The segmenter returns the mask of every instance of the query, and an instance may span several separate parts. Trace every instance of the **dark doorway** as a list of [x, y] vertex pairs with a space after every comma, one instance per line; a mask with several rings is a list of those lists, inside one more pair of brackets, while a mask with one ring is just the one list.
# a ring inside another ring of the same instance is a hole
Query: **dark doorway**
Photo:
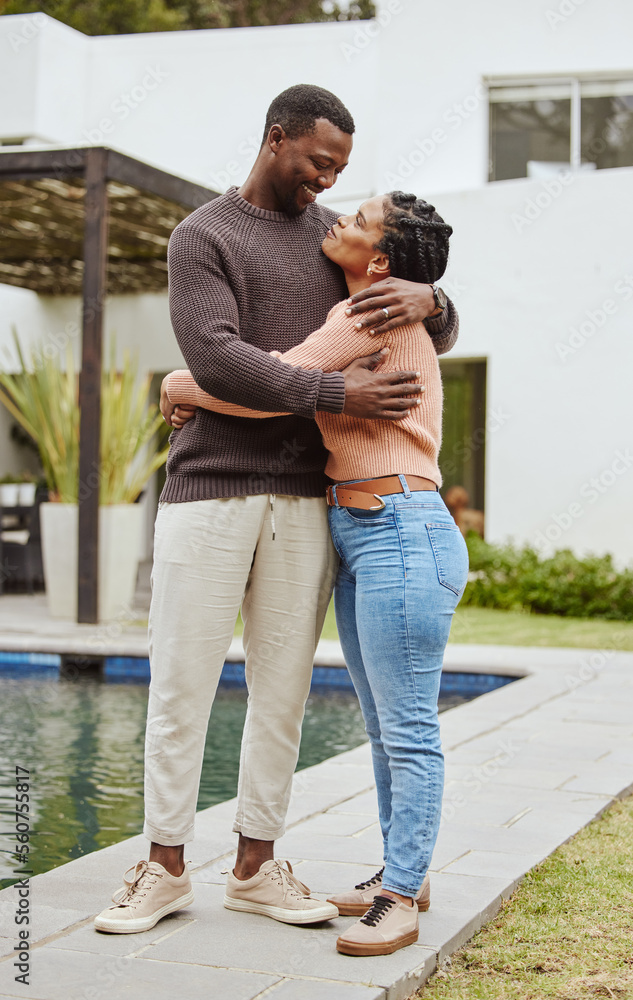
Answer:
[[471, 507], [483, 512], [485, 500], [486, 393], [486, 359], [470, 360], [440, 359], [444, 392], [443, 437], [439, 463], [443, 478], [442, 494], [454, 485], [464, 487], [468, 493]]

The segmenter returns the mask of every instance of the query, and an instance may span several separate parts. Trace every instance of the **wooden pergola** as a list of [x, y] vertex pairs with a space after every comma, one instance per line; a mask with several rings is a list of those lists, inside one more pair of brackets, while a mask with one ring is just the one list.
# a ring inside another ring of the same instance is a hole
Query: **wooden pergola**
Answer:
[[[79, 482], [87, 482], [99, 466], [103, 311], [107, 294], [163, 291], [167, 285], [166, 249], [171, 231], [195, 208], [216, 197], [218, 193], [103, 146], [57, 149], [29, 149], [0, 152], [0, 283], [23, 287], [45, 295], [82, 295], [82, 340], [79, 388], [80, 422]], [[78, 622], [96, 623], [98, 619], [98, 533], [99, 489], [79, 491], [78, 548]]]

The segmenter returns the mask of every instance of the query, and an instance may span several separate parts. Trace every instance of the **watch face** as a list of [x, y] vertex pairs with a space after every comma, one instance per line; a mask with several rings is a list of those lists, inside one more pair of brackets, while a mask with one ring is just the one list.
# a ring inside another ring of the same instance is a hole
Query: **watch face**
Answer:
[[439, 286], [435, 285], [433, 286], [434, 294], [434, 299], [437, 307], [445, 310], [447, 303], [447, 297], [443, 290]]

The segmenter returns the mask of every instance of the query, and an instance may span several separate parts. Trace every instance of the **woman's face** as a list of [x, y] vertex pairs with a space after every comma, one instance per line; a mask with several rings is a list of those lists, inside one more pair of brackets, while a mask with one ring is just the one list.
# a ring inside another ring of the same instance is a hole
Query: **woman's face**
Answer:
[[367, 274], [368, 267], [374, 262], [385, 262], [386, 255], [375, 249], [383, 234], [384, 196], [380, 195], [372, 198], [363, 203], [354, 215], [340, 217], [328, 232], [322, 244], [322, 248], [327, 257], [344, 269], [347, 274], [360, 277]]

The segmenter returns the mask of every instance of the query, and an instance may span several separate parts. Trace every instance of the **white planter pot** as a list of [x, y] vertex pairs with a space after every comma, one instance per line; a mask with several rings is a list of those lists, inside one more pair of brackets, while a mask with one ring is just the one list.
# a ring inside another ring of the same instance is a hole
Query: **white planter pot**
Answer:
[[20, 506], [31, 506], [34, 504], [36, 491], [36, 483], [19, 483], [19, 499], [18, 501]]
[[[99, 580], [98, 613], [99, 621], [123, 620], [130, 618], [137, 576], [143, 529], [143, 509], [140, 504], [105, 505], [99, 508]], [[76, 620], [77, 606], [78, 506], [74, 504], [44, 502], [40, 506], [43, 564], [49, 610], [52, 617]]]
[[20, 484], [16, 483], [12, 483], [8, 484], [0, 484], [0, 506], [6, 507], [13, 506], [17, 506], [19, 501], [19, 496]]

